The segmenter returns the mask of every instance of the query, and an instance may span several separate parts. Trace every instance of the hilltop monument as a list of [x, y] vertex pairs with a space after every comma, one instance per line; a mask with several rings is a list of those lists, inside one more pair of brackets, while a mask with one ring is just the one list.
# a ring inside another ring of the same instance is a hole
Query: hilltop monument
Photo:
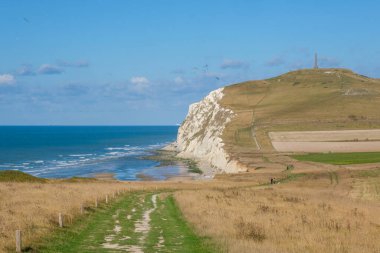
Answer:
[[317, 53], [315, 53], [314, 62], [314, 69], [318, 69], [319, 68], [318, 63], [318, 57]]

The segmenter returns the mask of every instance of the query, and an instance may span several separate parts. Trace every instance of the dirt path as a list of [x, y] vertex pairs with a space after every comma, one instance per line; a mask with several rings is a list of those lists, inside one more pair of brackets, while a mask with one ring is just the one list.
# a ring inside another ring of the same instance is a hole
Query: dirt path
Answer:
[[111, 206], [106, 207], [104, 206], [91, 215], [88, 220], [82, 224], [77, 224], [65, 231], [60, 231], [52, 241], [53, 243], [45, 248], [40, 250], [40, 252], [129, 252], [133, 253], [158, 252], [212, 252], [209, 247], [204, 243], [202, 238], [198, 237], [188, 226], [184, 220], [171, 195], [167, 193], [162, 194], [158, 193], [141, 193], [133, 193]]
[[[153, 207], [147, 210], [145, 210], [142, 216], [139, 220], [135, 221], [134, 228], [135, 226], [134, 233], [138, 234], [139, 239], [136, 245], [132, 243], [128, 245], [124, 245], [124, 242], [127, 242], [132, 239], [130, 236], [117, 237], [122, 231], [122, 226], [121, 228], [119, 218], [120, 214], [120, 210], [117, 210], [116, 214], [112, 216], [115, 221], [115, 225], [113, 229], [110, 234], [104, 236], [105, 242], [102, 244], [103, 248], [108, 249], [117, 250], [121, 250], [134, 253], [140, 253], [144, 252], [142, 245], [144, 245], [145, 240], [147, 235], [151, 228], [150, 224], [151, 220], [150, 216], [153, 211], [157, 208], [157, 195], [152, 195], [151, 201], [153, 202]], [[131, 218], [131, 214], [128, 214], [126, 219]], [[130, 211], [135, 212], [135, 208]]]
[[269, 87], [268, 85], [267, 90], [264, 94], [255, 105], [253, 109], [252, 108], [252, 112], [251, 127], [251, 135], [256, 145], [257, 149], [257, 150], [261, 150], [261, 146], [256, 136], [256, 126], [255, 122], [256, 118], [255, 116], [257, 107], [261, 104], [261, 103], [267, 96], [269, 94], [270, 86]]

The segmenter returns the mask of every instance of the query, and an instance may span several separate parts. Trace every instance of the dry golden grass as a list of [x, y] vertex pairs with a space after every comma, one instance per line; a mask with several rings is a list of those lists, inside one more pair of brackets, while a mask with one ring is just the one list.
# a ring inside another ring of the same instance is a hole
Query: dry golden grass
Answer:
[[[114, 193], [124, 191], [128, 193], [129, 189], [133, 190], [146, 190], [150, 191], [161, 190], [186, 189], [199, 189], [214, 188], [219, 186], [220, 182], [184, 181], [175, 180], [171, 181], [149, 182], [125, 182], [94, 180], [86, 180], [78, 179], [71, 182], [63, 180], [51, 180], [44, 183], [28, 183], [0, 182], [0, 252], [13, 252], [15, 248], [15, 230], [21, 229], [23, 236], [23, 246], [33, 248], [42, 238], [46, 236], [58, 226], [58, 213], [64, 214], [64, 223], [69, 226], [80, 214], [82, 203], [86, 209], [93, 209], [95, 204], [95, 199], [104, 204], [106, 194], [111, 200]], [[222, 187], [232, 187], [233, 182], [227, 182]], [[252, 182], [245, 182], [244, 185], [252, 185]]]
[[21, 229], [23, 234], [23, 245], [32, 245], [34, 241], [45, 235], [55, 227], [57, 227], [58, 217], [58, 213], [63, 213], [65, 224], [70, 224], [75, 216], [80, 215], [80, 208], [82, 204], [86, 207], [93, 207], [97, 197], [99, 199], [99, 203], [104, 200], [107, 193], [111, 198], [113, 194], [126, 188], [126, 184], [111, 182], [92, 182], [70, 183], [57, 182], [53, 183], [0, 183], [0, 252], [9, 251], [14, 250], [15, 234], [15, 229]]
[[303, 177], [293, 181], [285, 181], [271, 187], [259, 184], [267, 183], [270, 177], [283, 178], [290, 172], [274, 168], [256, 170], [246, 173], [227, 175], [219, 175], [211, 181], [124, 182], [100, 181], [77, 182], [73, 183], [52, 180], [45, 183], [0, 183], [0, 252], [14, 251], [15, 229], [22, 229], [24, 246], [33, 247], [57, 227], [58, 212], [63, 213], [67, 226], [80, 214], [80, 207], [82, 203], [93, 209], [95, 197], [104, 203], [105, 194], [111, 196], [118, 190], [155, 190], [175, 191], [175, 197], [185, 217], [195, 228], [198, 233], [209, 236], [226, 252], [376, 252], [380, 252], [380, 242], [378, 238], [380, 231], [380, 183], [380, 170], [365, 171], [358, 169], [323, 170], [295, 169], [291, 172], [308, 172]]
[[[163, 187], [163, 183], [125, 183], [113, 181], [79, 180], [71, 180], [75, 182], [67, 182], [60, 180], [54, 180], [47, 183], [26, 183], [0, 182], [0, 252], [13, 251], [15, 240], [15, 229], [21, 229], [23, 236], [23, 244], [27, 246], [33, 246], [41, 237], [45, 236], [57, 226], [58, 222], [58, 213], [64, 214], [64, 221], [68, 226], [80, 213], [82, 203], [85, 208], [94, 208], [96, 198], [100, 204], [105, 202], [105, 196], [108, 195], [110, 199], [118, 192], [131, 190], [154, 189]], [[166, 184], [165, 187], [169, 188], [176, 184]]]
[[366, 198], [363, 200], [357, 192], [360, 184], [375, 181], [379, 182], [380, 177], [375, 177], [370, 180], [358, 176], [357, 171], [339, 170], [341, 171], [319, 172], [306, 175], [303, 179], [288, 183], [279, 184], [272, 187], [268, 186], [189, 191], [180, 191], [175, 193], [176, 199], [187, 220], [191, 223], [200, 234], [210, 236], [218, 243], [222, 245], [226, 252], [331, 252], [380, 252], [379, 236], [380, 232], [380, 209], [379, 194], [376, 187], [367, 187], [365, 193]]

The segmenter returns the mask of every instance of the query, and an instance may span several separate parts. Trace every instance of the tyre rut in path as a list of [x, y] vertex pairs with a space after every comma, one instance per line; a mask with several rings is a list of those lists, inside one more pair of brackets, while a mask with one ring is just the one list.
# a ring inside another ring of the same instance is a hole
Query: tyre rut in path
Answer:
[[[124, 241], [128, 242], [128, 240], [132, 237], [124, 235], [122, 238], [116, 238], [116, 235], [122, 233], [122, 228], [118, 219], [120, 214], [120, 210], [117, 210], [117, 213], [113, 217], [115, 220], [115, 226], [112, 233], [104, 237], [105, 243], [102, 243], [103, 248], [117, 250], [121, 250], [133, 253], [140, 253], [144, 252], [143, 249], [144, 242], [148, 233], [150, 230], [150, 223], [151, 221], [150, 216], [153, 211], [157, 208], [157, 195], [152, 195], [151, 200], [153, 204], [153, 207], [147, 210], [145, 210], [141, 218], [135, 222], [134, 227], [135, 225], [134, 233], [141, 234], [139, 237], [138, 244], [136, 245], [132, 244], [128, 245], [122, 245]], [[135, 208], [131, 210], [133, 214], [136, 210]], [[132, 216], [129, 214], [127, 214], [127, 219]]]

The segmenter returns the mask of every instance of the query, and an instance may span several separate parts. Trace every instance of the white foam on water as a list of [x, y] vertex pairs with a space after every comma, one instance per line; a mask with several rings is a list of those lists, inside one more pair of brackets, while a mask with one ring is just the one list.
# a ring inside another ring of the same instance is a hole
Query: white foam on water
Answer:
[[[151, 151], [167, 145], [169, 142], [164, 143], [159, 143], [148, 145], [134, 146], [128, 145], [109, 147], [104, 148], [103, 151], [87, 153], [88, 152], [81, 152], [69, 154], [58, 154], [53, 160], [35, 160], [21, 161], [18, 163], [6, 163], [0, 164], [0, 168], [20, 170], [36, 176], [43, 176], [51, 177], [57, 175], [58, 177], [63, 176], [75, 176], [79, 169], [83, 168], [83, 175], [92, 175], [92, 173], [98, 172], [106, 170], [109, 172], [113, 172], [112, 167], [106, 167], [101, 164], [114, 160], [121, 159], [125, 157], [135, 157], [149, 155]], [[135, 174], [125, 175], [126, 173], [128, 174], [129, 169], [126, 169], [122, 175], [125, 180], [136, 180]], [[88, 169], [93, 165], [94, 165], [94, 169]], [[70, 169], [73, 169], [73, 174], [70, 173]], [[58, 172], [62, 170], [62, 173]], [[108, 170], [107, 168], [112, 168]]]
[[82, 157], [91, 156], [95, 155], [90, 153], [88, 154], [74, 154], [68, 155], [71, 157]]

